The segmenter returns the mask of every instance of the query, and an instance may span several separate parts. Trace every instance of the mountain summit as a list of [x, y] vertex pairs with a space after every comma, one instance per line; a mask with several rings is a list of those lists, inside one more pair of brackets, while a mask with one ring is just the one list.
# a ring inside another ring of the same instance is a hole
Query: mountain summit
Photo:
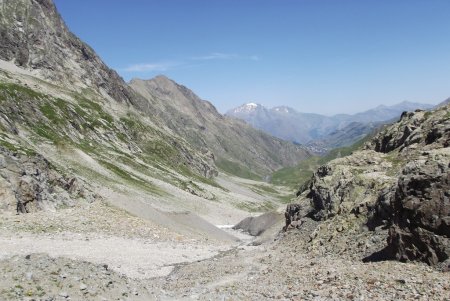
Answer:
[[231, 111], [235, 114], [247, 114], [263, 109], [263, 110], [265, 109], [262, 105], [252, 102], [241, 105]]

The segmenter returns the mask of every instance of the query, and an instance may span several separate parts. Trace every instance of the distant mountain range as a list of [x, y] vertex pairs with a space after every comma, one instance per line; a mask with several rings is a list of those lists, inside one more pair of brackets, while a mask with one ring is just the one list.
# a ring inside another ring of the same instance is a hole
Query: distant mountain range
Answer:
[[243, 105], [228, 111], [226, 115], [241, 119], [255, 127], [267, 132], [282, 139], [302, 144], [309, 144], [310, 146], [317, 147], [316, 151], [320, 152], [320, 150], [349, 145], [366, 135], [381, 125], [399, 117], [403, 111], [412, 111], [418, 109], [429, 109], [433, 107], [432, 105], [405, 101], [392, 106], [381, 105], [367, 111], [351, 115], [349, 114], [339, 114], [332, 116], [328, 116], [311, 113], [305, 113], [299, 112], [292, 108], [285, 106], [279, 106], [272, 108], [267, 108], [263, 105], [252, 102]]

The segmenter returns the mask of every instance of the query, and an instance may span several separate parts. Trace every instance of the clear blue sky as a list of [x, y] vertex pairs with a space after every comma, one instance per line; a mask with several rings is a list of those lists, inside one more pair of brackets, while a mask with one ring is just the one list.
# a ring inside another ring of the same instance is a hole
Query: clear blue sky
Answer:
[[146, 79], [163, 74], [188, 87], [202, 98], [210, 101], [222, 112], [246, 102], [257, 102], [268, 106], [287, 105], [303, 112], [314, 112], [326, 114], [358, 112], [382, 104], [393, 104], [405, 100], [432, 103], [437, 103], [450, 96], [450, 1], [444, 0], [219, 0], [76, 0], [55, 0], [57, 7], [71, 30], [96, 50], [103, 60], [127, 81], [134, 77]]

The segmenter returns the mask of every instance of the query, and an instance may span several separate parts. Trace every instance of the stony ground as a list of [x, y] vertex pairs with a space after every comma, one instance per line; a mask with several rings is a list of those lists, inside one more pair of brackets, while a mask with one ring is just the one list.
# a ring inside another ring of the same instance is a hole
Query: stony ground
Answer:
[[304, 232], [296, 230], [279, 233], [265, 243], [258, 246], [252, 246], [248, 243], [235, 244], [187, 238], [99, 202], [87, 205], [89, 210], [70, 208], [53, 213], [38, 212], [27, 216], [3, 215], [0, 226], [0, 300], [274, 300], [450, 300], [450, 273], [439, 271], [423, 264], [400, 263], [391, 261], [370, 263], [363, 263], [352, 258], [330, 254], [318, 255], [306, 252]]
[[331, 256], [317, 257], [304, 253], [302, 248], [295, 248], [295, 233], [291, 233], [271, 245], [236, 249], [214, 259], [183, 266], [166, 278], [152, 281], [152, 289], [159, 288], [159, 300], [197, 299], [202, 300], [269, 300], [273, 299], [288, 300], [443, 300], [450, 300], [450, 274], [441, 272], [422, 264], [405, 264], [391, 261], [374, 263], [364, 263]]
[[14, 256], [6, 260], [0, 261], [0, 268], [2, 276], [0, 278], [0, 295], [3, 300], [118, 300], [122, 299], [139, 300], [148, 300], [149, 296], [141, 287], [137, 287], [135, 282], [109, 269], [108, 264], [99, 265], [77, 260], [76, 261], [62, 257], [54, 258], [44, 254], [33, 254], [25, 256]]

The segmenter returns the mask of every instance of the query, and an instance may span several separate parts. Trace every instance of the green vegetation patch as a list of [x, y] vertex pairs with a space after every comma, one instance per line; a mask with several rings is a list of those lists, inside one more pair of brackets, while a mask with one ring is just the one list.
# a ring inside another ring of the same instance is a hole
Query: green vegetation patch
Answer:
[[266, 193], [273, 194], [278, 194], [278, 191], [273, 188], [269, 186], [258, 184], [256, 185], [252, 185], [252, 189], [256, 190], [257, 192], [261, 192], [261, 191]]
[[[98, 103], [88, 99], [81, 95], [78, 94], [74, 96], [78, 103], [78, 106], [75, 107], [75, 111], [89, 122], [91, 127], [111, 127], [112, 123], [114, 122], [114, 118], [109, 114], [103, 110], [101, 105]], [[103, 125], [105, 124], [100, 121], [100, 119], [105, 121], [107, 126]]]
[[324, 156], [316, 156], [310, 157], [302, 161], [297, 166], [291, 167], [283, 168], [273, 173], [271, 181], [273, 184], [286, 186], [297, 189], [308, 181], [319, 166], [323, 165], [334, 159], [347, 156], [351, 154], [363, 146], [365, 143], [373, 137], [369, 135], [350, 146], [337, 148], [332, 150]]
[[11, 99], [13, 99], [17, 101], [24, 100], [37, 99], [44, 98], [47, 97], [43, 94], [35, 91], [27, 87], [22, 86], [17, 84], [9, 83], [0, 83], [0, 102]]
[[271, 183], [278, 185], [283, 185], [291, 188], [296, 189], [303, 183], [310, 179], [317, 167], [321, 165], [318, 164], [320, 157], [314, 156], [316, 157], [311, 157], [301, 162], [297, 165], [293, 167], [282, 168], [282, 169], [275, 171], [272, 175]]
[[217, 159], [215, 163], [218, 168], [227, 173], [243, 178], [255, 180], [261, 180], [261, 177], [251, 171], [250, 169], [235, 162], [230, 161], [225, 159]]
[[273, 203], [269, 201], [266, 201], [262, 203], [250, 202], [242, 202], [235, 204], [236, 207], [242, 210], [249, 212], [265, 212], [274, 210], [276, 207]]
[[43, 122], [38, 122], [33, 128], [36, 134], [40, 136], [57, 144], [61, 143], [62, 138], [61, 137], [57, 132], [46, 124], [42, 123]]
[[108, 162], [104, 160], [98, 160], [99, 163], [127, 182], [127, 183], [132, 184], [153, 194], [158, 194], [156, 195], [164, 196], [165, 195], [162, 190], [161, 190], [155, 186], [144, 179], [121, 168], [120, 167]]
[[49, 103], [45, 103], [41, 105], [40, 104], [40, 109], [44, 116], [47, 118], [54, 124], [60, 125], [65, 124], [65, 120], [58, 114], [53, 106]]
[[0, 147], [3, 147], [8, 150], [14, 152], [20, 152], [24, 153], [29, 156], [33, 156], [37, 154], [35, 151], [29, 148], [19, 145], [13, 144], [7, 141], [2, 139], [2, 137], [0, 137]]
[[181, 173], [183, 175], [187, 177], [192, 178], [198, 181], [206, 184], [223, 190], [224, 191], [228, 192], [229, 191], [225, 188], [221, 186], [213, 179], [204, 177], [195, 173], [185, 165], [180, 165], [177, 171]]

